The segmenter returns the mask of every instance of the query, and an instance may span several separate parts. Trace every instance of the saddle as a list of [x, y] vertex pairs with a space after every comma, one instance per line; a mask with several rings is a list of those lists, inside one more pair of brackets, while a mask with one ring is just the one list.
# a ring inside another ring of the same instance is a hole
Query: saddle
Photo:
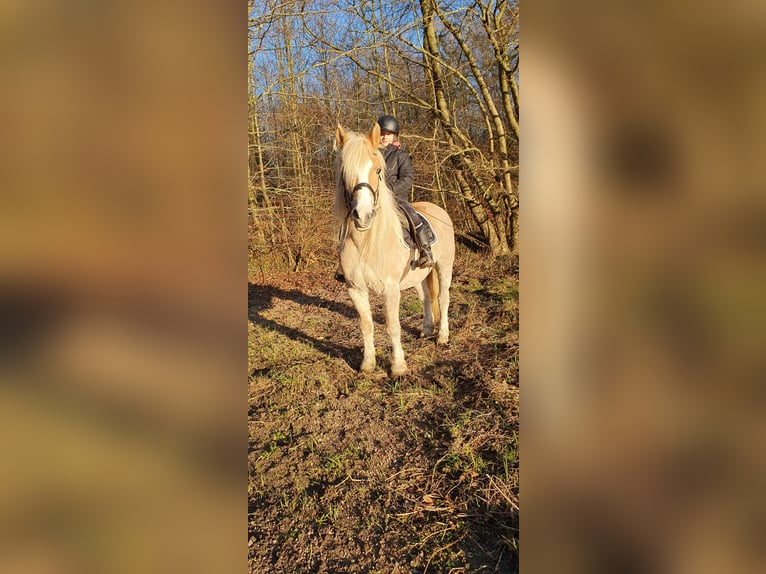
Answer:
[[[412, 249], [417, 249], [417, 244], [414, 238], [414, 232], [415, 222], [411, 221], [406, 211], [397, 205], [397, 212], [402, 228], [405, 247]], [[429, 220], [420, 212], [416, 210], [423, 223], [429, 246], [432, 246], [437, 243], [438, 239]]]

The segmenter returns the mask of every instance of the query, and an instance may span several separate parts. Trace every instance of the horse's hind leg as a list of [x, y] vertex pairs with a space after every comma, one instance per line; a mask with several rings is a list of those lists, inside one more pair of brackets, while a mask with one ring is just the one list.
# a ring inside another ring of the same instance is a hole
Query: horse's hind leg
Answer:
[[452, 264], [446, 265], [440, 264], [437, 269], [439, 284], [439, 290], [438, 301], [440, 313], [440, 317], [439, 330], [437, 340], [437, 344], [446, 344], [449, 339], [449, 330], [448, 309], [450, 302], [450, 289], [452, 277]]
[[385, 307], [387, 330], [392, 346], [392, 354], [391, 373], [392, 377], [397, 377], [403, 375], [408, 371], [407, 366], [404, 356], [401, 340], [401, 331], [399, 315], [400, 292], [398, 283], [390, 283], [385, 286]]
[[434, 327], [433, 314], [431, 304], [431, 294], [426, 279], [420, 284], [416, 285], [415, 288], [422, 306], [424, 315], [424, 321], [421, 337], [429, 337], [433, 335], [434, 331]]
[[363, 360], [359, 371], [366, 372], [373, 371], [376, 364], [375, 355], [373, 325], [372, 316], [368, 295], [366, 292], [353, 288], [348, 290], [353, 303], [359, 315], [360, 323], [364, 346]]

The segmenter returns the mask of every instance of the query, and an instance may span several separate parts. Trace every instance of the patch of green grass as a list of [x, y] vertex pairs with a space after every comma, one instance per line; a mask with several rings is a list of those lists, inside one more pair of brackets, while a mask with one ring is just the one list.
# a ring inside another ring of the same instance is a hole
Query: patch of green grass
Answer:
[[403, 296], [400, 302], [400, 315], [404, 316], [411, 315], [417, 315], [423, 312], [423, 307], [420, 301], [417, 297], [407, 296]]
[[468, 468], [462, 456], [457, 453], [451, 452], [442, 457], [435, 469], [449, 472], [452, 471], [464, 472]]
[[510, 480], [516, 472], [515, 469], [517, 461], [517, 452], [515, 448], [510, 447], [502, 453], [502, 458], [504, 474], [504, 480]]
[[316, 434], [313, 433], [307, 438], [306, 445], [310, 453], [314, 454], [320, 444], [317, 438]]
[[321, 460], [322, 477], [324, 480], [332, 482], [343, 478], [347, 476], [353, 466], [355, 461], [363, 461], [367, 459], [367, 455], [358, 448], [358, 446], [351, 444], [339, 452], [323, 456]]
[[330, 471], [335, 470], [342, 468], [343, 464], [343, 456], [341, 453], [337, 453], [326, 457], [323, 461], [323, 468]]
[[288, 492], [283, 492], [282, 496], [279, 502], [280, 506], [283, 511], [291, 513], [296, 511], [297, 507], [298, 507], [299, 497], [295, 496], [291, 496]]
[[338, 515], [339, 509], [337, 505], [330, 504], [327, 510], [323, 513], [318, 516], [315, 522], [318, 526], [322, 526], [326, 524], [333, 523], [336, 521]]
[[297, 525], [292, 527], [285, 532], [280, 533], [279, 537], [281, 543], [291, 540], [296, 539], [300, 533], [301, 529], [300, 526]]
[[[248, 497], [259, 497], [264, 495], [270, 491], [266, 483], [264, 475], [260, 471], [260, 467], [257, 463], [253, 465], [254, 474], [251, 471], [248, 483]], [[258, 480], [253, 480], [256, 475]]]
[[487, 470], [490, 465], [482, 456], [481, 454], [469, 445], [465, 445], [463, 453], [464, 456], [468, 462], [468, 466], [469, 470], [477, 473], [478, 474], [482, 474]]
[[281, 371], [288, 378], [281, 382], [289, 382], [296, 377], [306, 379], [307, 375], [306, 371], [310, 371], [313, 376], [308, 377], [315, 381], [320, 369], [306, 369], [306, 364], [320, 366], [328, 360], [327, 355], [316, 349], [309, 343], [299, 339], [292, 339], [270, 329], [252, 325], [249, 333], [248, 358], [249, 369], [268, 366], [275, 371]]
[[484, 286], [479, 279], [471, 276], [465, 286], [469, 292], [474, 293], [478, 293], [484, 291]]
[[266, 460], [270, 457], [275, 453], [281, 452], [281, 447], [276, 445], [275, 443], [271, 443], [266, 445], [257, 459], [256, 462], [260, 462]]
[[273, 443], [277, 444], [285, 441], [288, 437], [288, 435], [278, 430], [279, 431], [274, 431], [271, 436], [271, 439]]

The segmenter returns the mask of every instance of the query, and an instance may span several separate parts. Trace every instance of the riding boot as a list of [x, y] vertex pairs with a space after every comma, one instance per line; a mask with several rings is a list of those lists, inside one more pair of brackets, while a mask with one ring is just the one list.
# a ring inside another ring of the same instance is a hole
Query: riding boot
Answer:
[[425, 226], [421, 222], [421, 226], [416, 229], [416, 237], [420, 254], [417, 264], [419, 268], [433, 267], [433, 256], [431, 251], [429, 237]]

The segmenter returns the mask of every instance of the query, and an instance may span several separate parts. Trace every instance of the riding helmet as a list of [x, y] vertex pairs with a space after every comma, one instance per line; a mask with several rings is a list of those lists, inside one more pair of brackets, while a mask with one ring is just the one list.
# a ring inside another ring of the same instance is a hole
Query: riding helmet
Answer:
[[381, 131], [388, 132], [399, 135], [399, 125], [397, 120], [394, 116], [390, 115], [383, 115], [378, 119], [378, 123], [381, 129]]

